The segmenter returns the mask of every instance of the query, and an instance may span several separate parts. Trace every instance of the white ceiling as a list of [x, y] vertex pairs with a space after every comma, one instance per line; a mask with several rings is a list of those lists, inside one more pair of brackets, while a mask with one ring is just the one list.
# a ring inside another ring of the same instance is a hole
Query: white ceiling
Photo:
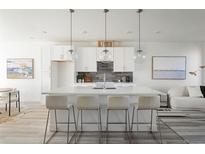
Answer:
[[[0, 40], [37, 40], [60, 41], [69, 41], [69, 16], [68, 10], [0, 10]], [[142, 41], [147, 42], [205, 42], [205, 10], [144, 10], [141, 17]], [[73, 17], [73, 36], [75, 41], [89, 41], [104, 40], [104, 17], [103, 10], [75, 10]], [[115, 10], [111, 9], [108, 15], [108, 39], [122, 41], [136, 41], [138, 38], [138, 16], [135, 10], [123, 10], [125, 9]]]

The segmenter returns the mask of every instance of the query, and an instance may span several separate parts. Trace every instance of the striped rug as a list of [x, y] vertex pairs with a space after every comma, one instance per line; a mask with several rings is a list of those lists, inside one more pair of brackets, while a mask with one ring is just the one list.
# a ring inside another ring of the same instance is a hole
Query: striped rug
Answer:
[[163, 110], [165, 111], [160, 111], [159, 114], [161, 121], [171, 129], [174, 131], [188, 143], [195, 144], [200, 143], [198, 144], [202, 144], [205, 143], [205, 112], [201, 111], [191, 111], [185, 110], [187, 111], [171, 110]]

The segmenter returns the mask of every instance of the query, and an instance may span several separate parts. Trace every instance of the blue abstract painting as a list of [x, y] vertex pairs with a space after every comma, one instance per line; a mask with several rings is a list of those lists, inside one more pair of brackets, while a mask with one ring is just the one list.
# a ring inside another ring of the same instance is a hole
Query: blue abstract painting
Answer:
[[27, 58], [23, 59], [25, 58], [17, 58], [13, 59], [8, 59], [7, 62], [7, 78], [10, 79], [33, 79], [34, 76], [33, 71], [33, 59]]

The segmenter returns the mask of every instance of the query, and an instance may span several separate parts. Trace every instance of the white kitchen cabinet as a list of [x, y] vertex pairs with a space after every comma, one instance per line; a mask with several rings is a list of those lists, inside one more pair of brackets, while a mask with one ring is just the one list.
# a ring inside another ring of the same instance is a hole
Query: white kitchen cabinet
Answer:
[[[70, 46], [44, 46], [42, 47], [41, 58], [41, 90], [42, 92], [61, 87], [66, 86], [68, 87], [69, 85], [74, 83], [74, 62], [70, 60], [68, 60], [72, 58], [67, 55], [66, 54], [70, 48]], [[60, 57], [62, 53], [63, 57]]]
[[122, 46], [122, 48], [120, 47], [116, 48], [114, 48], [114, 72], [120, 72], [124, 71], [124, 59], [123, 61], [124, 57], [124, 50]]
[[[103, 59], [105, 55], [104, 49], [106, 48], [102, 47], [97, 47], [97, 61], [103, 61]], [[106, 53], [108, 54], [106, 61], [113, 61], [113, 47], [107, 47], [106, 49], [110, 52]]]
[[96, 55], [96, 48], [94, 47], [80, 47], [82, 48], [77, 48], [77, 53], [78, 57], [76, 61], [76, 72], [97, 72], [97, 68]]
[[51, 47], [49, 46], [43, 46], [41, 49], [41, 71], [50, 71], [51, 59], [51, 51], [50, 53]]
[[53, 46], [51, 49], [51, 60], [54, 61], [72, 61], [72, 57], [69, 51], [70, 49], [70, 47], [68, 46]]
[[133, 72], [134, 70], [134, 62], [133, 58], [134, 54], [134, 48], [132, 47], [118, 47], [114, 48], [114, 72]]
[[134, 58], [134, 54], [135, 48], [133, 47], [125, 47], [124, 50], [124, 71], [127, 72], [133, 72], [135, 67], [134, 59], [133, 56]]
[[41, 90], [42, 92], [50, 90], [51, 86], [51, 73], [50, 75], [51, 71], [51, 47], [49, 46], [43, 46], [41, 49]]

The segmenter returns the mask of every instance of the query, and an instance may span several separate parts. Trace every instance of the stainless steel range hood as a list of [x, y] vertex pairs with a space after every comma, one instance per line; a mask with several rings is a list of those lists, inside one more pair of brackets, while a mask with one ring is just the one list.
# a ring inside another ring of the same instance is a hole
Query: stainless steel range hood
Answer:
[[97, 72], [100, 73], [113, 72], [113, 61], [98, 61], [97, 64]]

